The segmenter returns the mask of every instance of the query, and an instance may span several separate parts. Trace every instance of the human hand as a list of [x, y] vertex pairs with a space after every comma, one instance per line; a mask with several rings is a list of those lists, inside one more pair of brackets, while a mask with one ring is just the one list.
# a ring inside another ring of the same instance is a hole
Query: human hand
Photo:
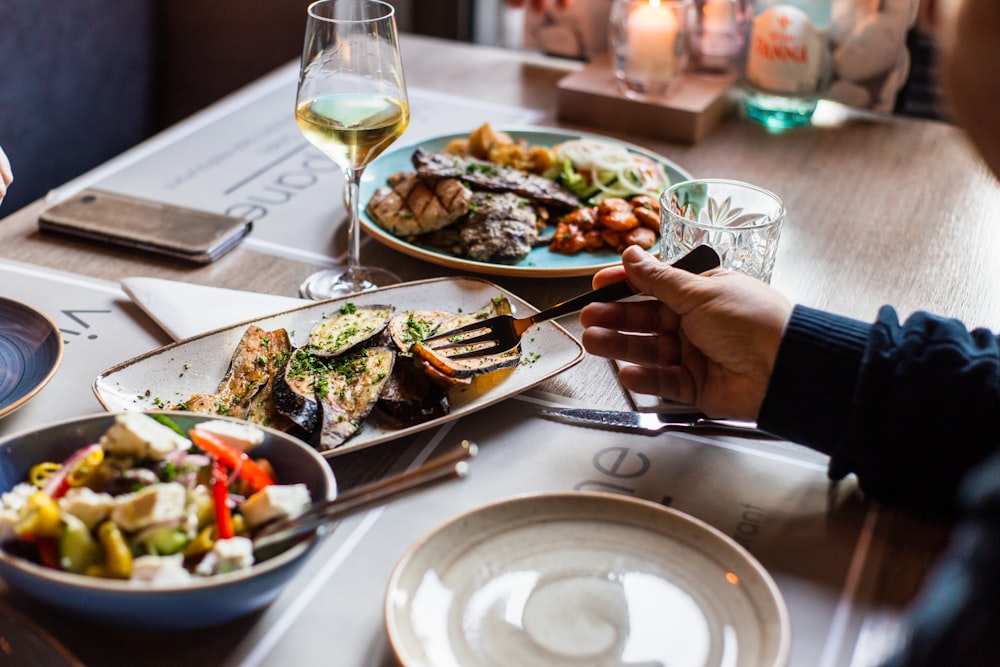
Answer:
[[1, 146], [0, 148], [0, 200], [1, 202], [6, 193], [7, 187], [13, 182], [13, 176], [10, 164], [8, 159]]
[[509, 7], [516, 8], [527, 6], [533, 11], [541, 12], [552, 6], [562, 10], [568, 9], [572, 4], [574, 0], [506, 0], [506, 3]]
[[647, 252], [633, 245], [622, 254], [623, 266], [602, 270], [593, 277], [594, 288], [627, 278], [633, 287], [656, 300], [590, 304], [581, 311], [580, 320], [585, 328], [581, 342], [589, 353], [632, 363], [621, 368], [620, 381], [629, 390], [695, 405], [708, 416], [755, 420], [772, 372], [783, 330], [791, 312], [791, 305], [780, 293], [758, 280], [736, 272], [718, 269], [698, 276], [662, 263]]

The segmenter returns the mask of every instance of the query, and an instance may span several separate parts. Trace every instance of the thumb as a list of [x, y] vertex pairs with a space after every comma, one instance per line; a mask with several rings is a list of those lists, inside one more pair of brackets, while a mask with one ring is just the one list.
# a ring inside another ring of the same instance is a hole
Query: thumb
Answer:
[[632, 286], [642, 293], [653, 296], [672, 310], [679, 313], [686, 309], [684, 304], [689, 302], [694, 291], [698, 289], [704, 279], [700, 276], [682, 269], [675, 268], [664, 262], [659, 261], [656, 257], [636, 246], [626, 249], [622, 256], [623, 264], [627, 278]]

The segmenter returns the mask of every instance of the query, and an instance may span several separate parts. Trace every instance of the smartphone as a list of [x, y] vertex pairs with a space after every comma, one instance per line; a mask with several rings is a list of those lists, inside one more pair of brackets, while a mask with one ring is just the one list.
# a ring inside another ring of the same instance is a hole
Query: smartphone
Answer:
[[217, 259], [233, 248], [251, 231], [252, 223], [248, 219], [220, 214], [93, 189], [86, 189], [68, 199], [44, 209], [39, 215], [39, 230], [104, 242], [198, 264], [207, 264]]

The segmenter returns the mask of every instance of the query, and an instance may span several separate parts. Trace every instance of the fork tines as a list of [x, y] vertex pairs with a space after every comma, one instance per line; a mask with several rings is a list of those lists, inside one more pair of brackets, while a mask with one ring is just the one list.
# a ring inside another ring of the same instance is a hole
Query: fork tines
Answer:
[[[472, 323], [425, 338], [421, 342], [436, 350], [443, 350], [469, 346], [488, 342], [493, 344], [489, 346], [482, 346], [475, 350], [476, 355], [481, 354], [482, 350], [499, 344], [499, 339], [494, 329], [486, 321]], [[439, 345], [427, 345], [433, 342], [445, 339], [449, 342]], [[477, 336], [471, 335], [480, 331], [485, 332]]]

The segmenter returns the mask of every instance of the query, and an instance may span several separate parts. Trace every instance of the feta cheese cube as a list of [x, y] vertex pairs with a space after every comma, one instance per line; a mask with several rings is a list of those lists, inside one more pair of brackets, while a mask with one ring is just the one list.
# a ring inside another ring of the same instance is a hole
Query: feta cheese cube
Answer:
[[191, 442], [168, 427], [141, 413], [132, 412], [117, 415], [114, 423], [102, 436], [99, 442], [105, 452], [115, 455], [162, 460], [170, 453], [179, 450], [187, 450], [191, 448]]
[[184, 558], [182, 554], [175, 554], [166, 556], [144, 555], [133, 559], [131, 580], [167, 585], [184, 583], [191, 579], [191, 574], [185, 569], [183, 564]]
[[186, 490], [184, 486], [176, 482], [152, 484], [134, 493], [118, 496], [111, 511], [111, 520], [123, 530], [133, 532], [158, 523], [182, 519], [185, 513], [186, 497]]
[[14, 486], [11, 490], [0, 495], [0, 540], [4, 540], [10, 537], [14, 536], [16, 523], [18, 523], [21, 509], [26, 505], [28, 499], [38, 488], [28, 482], [22, 482]]
[[249, 424], [244, 424], [221, 420], [213, 420], [200, 423], [195, 427], [199, 430], [206, 431], [215, 435], [228, 444], [244, 452], [248, 452], [263, 442], [265, 436], [263, 431]]
[[29, 482], [22, 482], [15, 485], [11, 490], [0, 495], [0, 502], [3, 508], [17, 512], [27, 503], [27, 499], [39, 488]]
[[98, 493], [87, 487], [72, 487], [58, 501], [61, 510], [78, 518], [90, 529], [94, 528], [98, 523], [108, 517], [115, 504], [114, 498], [109, 493]]
[[240, 569], [249, 568], [254, 562], [252, 541], [245, 537], [237, 536], [232, 538], [217, 540], [212, 549], [206, 554], [195, 568], [196, 574], [207, 576], [213, 574], [229, 572]]
[[0, 541], [2, 541], [15, 536], [16, 533], [15, 528], [19, 519], [19, 513], [14, 510], [4, 508], [0, 510]]
[[251, 496], [241, 504], [239, 509], [247, 523], [251, 528], [259, 526], [276, 519], [297, 517], [311, 504], [311, 498], [307, 486], [301, 483], [289, 485], [272, 485], [265, 487]]

